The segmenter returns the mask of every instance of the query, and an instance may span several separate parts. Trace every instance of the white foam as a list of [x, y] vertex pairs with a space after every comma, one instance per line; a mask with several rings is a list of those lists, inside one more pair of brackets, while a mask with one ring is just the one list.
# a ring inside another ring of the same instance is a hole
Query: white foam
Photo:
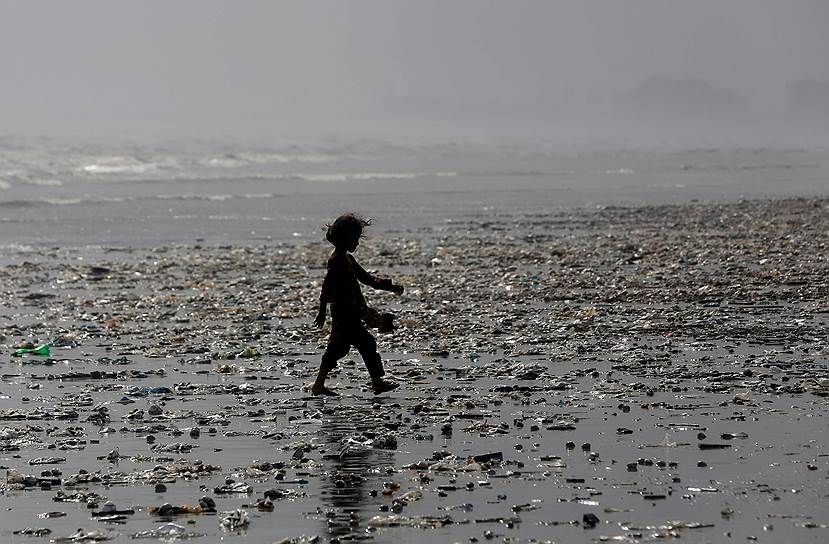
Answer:
[[458, 174], [454, 172], [438, 172], [434, 173], [412, 172], [355, 172], [353, 173], [335, 173], [309, 174], [295, 173], [290, 176], [294, 178], [314, 182], [332, 182], [361, 181], [387, 179], [412, 179], [435, 176], [436, 177], [453, 177]]
[[333, 155], [317, 154], [293, 154], [271, 153], [260, 153], [250, 152], [238, 154], [240, 157], [254, 163], [260, 164], [275, 163], [310, 163], [314, 164], [329, 163], [339, 160], [339, 157]]
[[158, 157], [153, 160], [145, 160], [126, 155], [95, 157], [91, 162], [87, 162], [76, 169], [77, 172], [94, 176], [114, 175], [118, 176], [131, 175], [148, 175], [165, 172], [172, 169], [178, 169], [179, 165], [177, 161], [171, 157]]
[[81, 170], [86, 173], [95, 175], [118, 174], [143, 174], [156, 169], [156, 165], [150, 164], [135, 164], [131, 165], [125, 164], [103, 164], [97, 163], [95, 164], [86, 165], [81, 168]]
[[87, 200], [81, 197], [75, 197], [73, 198], [47, 198], [39, 199], [39, 201], [45, 203], [57, 206], [70, 205], [75, 205], [87, 202]]
[[340, 157], [334, 155], [314, 154], [294, 154], [272, 153], [250, 152], [241, 153], [209, 158], [201, 163], [212, 168], [225, 168], [229, 169], [242, 167], [250, 165], [260, 165], [276, 163], [282, 164], [295, 163], [326, 164], [340, 160]]
[[72, 205], [96, 203], [120, 203], [132, 200], [131, 198], [123, 197], [109, 197], [93, 196], [84, 195], [86, 196], [67, 198], [54, 198], [56, 197], [38, 199], [35, 201], [57, 206]]
[[25, 183], [38, 186], [55, 187], [59, 187], [63, 186], [63, 182], [61, 180], [52, 178], [31, 178], [33, 179], [21, 180]]
[[273, 193], [247, 193], [242, 195], [241, 194], [241, 198], [254, 200], [275, 198]]
[[209, 159], [204, 163], [208, 166], [216, 168], [234, 168], [244, 166], [249, 163], [236, 157], [228, 156], [230, 157], [214, 157]]
[[62, 181], [58, 179], [50, 177], [45, 177], [39, 172], [28, 172], [24, 169], [9, 169], [0, 171], [0, 188], [8, 188], [14, 184], [21, 184], [41, 186], [50, 186], [55, 187], [64, 185]]
[[230, 194], [199, 194], [187, 193], [177, 195], [171, 194], [158, 194], [151, 197], [145, 197], [146, 200], [167, 200], [190, 201], [211, 201], [220, 202], [244, 197]]
[[21, 253], [37, 253], [39, 249], [27, 244], [17, 243], [9, 243], [0, 245], [0, 250], [4, 253], [8, 252]]

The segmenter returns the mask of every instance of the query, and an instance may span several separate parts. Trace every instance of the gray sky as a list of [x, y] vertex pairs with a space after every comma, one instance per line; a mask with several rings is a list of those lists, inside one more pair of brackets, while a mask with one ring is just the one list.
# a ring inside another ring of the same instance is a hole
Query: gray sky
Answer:
[[0, 1], [0, 121], [2, 130], [76, 128], [86, 130], [117, 127], [127, 131], [148, 126], [172, 125], [215, 134], [234, 126], [317, 126], [327, 128], [364, 123], [402, 127], [409, 123], [483, 124], [493, 117], [506, 123], [591, 119], [591, 125], [613, 111], [613, 96], [652, 77], [702, 79], [715, 88], [733, 90], [750, 98], [753, 115], [761, 119], [782, 113], [786, 81], [805, 78], [829, 81], [829, 3], [824, 0], [727, 0], [485, 1], [417, 0], [260, 2], [256, 1]]

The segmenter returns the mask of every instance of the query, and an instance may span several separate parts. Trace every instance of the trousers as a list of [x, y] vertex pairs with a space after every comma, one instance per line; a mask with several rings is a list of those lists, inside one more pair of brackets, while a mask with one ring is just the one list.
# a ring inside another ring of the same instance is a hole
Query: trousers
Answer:
[[322, 357], [321, 369], [329, 371], [336, 367], [337, 361], [348, 354], [352, 346], [357, 348], [371, 377], [380, 379], [385, 373], [382, 364], [381, 356], [377, 352], [376, 340], [360, 321], [356, 320], [343, 323], [334, 320], [326, 349]]

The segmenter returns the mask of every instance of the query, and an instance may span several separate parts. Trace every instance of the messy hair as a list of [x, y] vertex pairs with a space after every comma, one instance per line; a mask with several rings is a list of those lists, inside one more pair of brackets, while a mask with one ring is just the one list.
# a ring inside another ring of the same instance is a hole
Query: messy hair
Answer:
[[365, 219], [357, 214], [350, 213], [339, 216], [333, 223], [327, 225], [326, 239], [336, 247], [340, 246], [349, 236], [355, 235], [360, 236], [365, 228], [371, 224], [371, 219]]

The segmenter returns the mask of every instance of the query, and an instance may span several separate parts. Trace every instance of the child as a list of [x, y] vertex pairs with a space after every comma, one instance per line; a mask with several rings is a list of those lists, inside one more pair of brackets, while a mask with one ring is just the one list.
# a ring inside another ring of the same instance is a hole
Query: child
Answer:
[[403, 287], [392, 283], [391, 279], [378, 279], [364, 270], [351, 254], [356, 250], [363, 231], [371, 222], [352, 214], [345, 214], [336, 219], [327, 229], [326, 238], [335, 248], [327, 264], [327, 272], [322, 287], [319, 310], [314, 322], [317, 327], [322, 327], [326, 318], [326, 304], [331, 303], [332, 327], [326, 350], [322, 357], [318, 375], [312, 387], [312, 394], [333, 396], [338, 394], [325, 386], [325, 380], [328, 374], [336, 365], [338, 360], [348, 354], [351, 346], [357, 347], [369, 372], [374, 393], [379, 394], [398, 388], [398, 384], [382, 380], [384, 372], [375, 339], [368, 331], [362, 321], [366, 320], [382, 326], [381, 331], [391, 329], [391, 314], [379, 314], [367, 306], [358, 282], [383, 290], [390, 291], [399, 295], [403, 293]]

